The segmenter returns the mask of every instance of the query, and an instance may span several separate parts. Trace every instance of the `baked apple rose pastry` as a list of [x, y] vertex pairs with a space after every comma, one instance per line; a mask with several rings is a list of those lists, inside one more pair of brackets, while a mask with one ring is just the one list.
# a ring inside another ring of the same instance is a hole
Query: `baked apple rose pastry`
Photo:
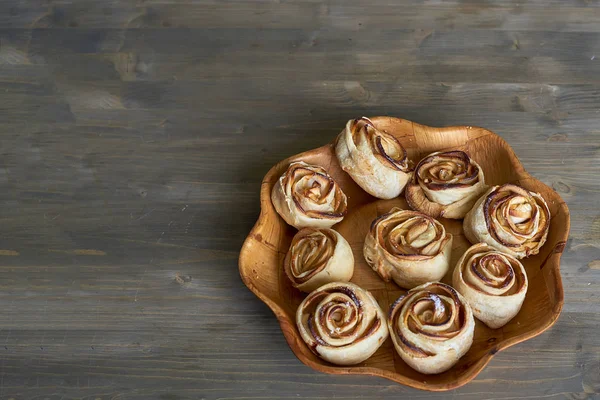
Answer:
[[273, 188], [271, 196], [272, 202], [276, 210], [287, 223], [299, 229], [306, 227], [321, 228], [329, 228], [342, 220], [347, 210], [347, 198], [338, 185], [324, 168], [302, 162], [293, 162], [279, 179]]
[[332, 229], [324, 229], [304, 228], [295, 235], [284, 261], [284, 270], [294, 287], [305, 292], [310, 292], [327, 283], [338, 281], [349, 281], [352, 277], [354, 269], [354, 260], [351, 247], [342, 235]]
[[501, 251], [520, 259], [537, 253], [546, 240], [549, 231], [550, 213], [546, 202], [539, 193], [531, 192], [513, 184], [504, 184], [506, 185], [492, 187], [477, 201], [472, 210], [467, 213], [463, 222], [463, 228], [467, 239], [472, 243], [484, 242]]
[[406, 200], [411, 208], [436, 218], [442, 217], [461, 220], [487, 188], [485, 184], [483, 171], [479, 165], [468, 156], [464, 151], [457, 151], [439, 152], [433, 153], [423, 159], [417, 164], [413, 177], [406, 187]]
[[441, 280], [448, 270], [453, 236], [448, 233], [440, 222], [431, 217], [416, 211], [395, 208], [374, 220], [366, 237], [363, 250], [365, 259], [372, 269], [378, 273], [384, 281], [388, 282], [393, 279], [400, 287], [409, 289], [427, 282]]
[[519, 311], [524, 301], [528, 286], [528, 279], [523, 265], [514, 257], [500, 252], [484, 243], [480, 243], [470, 247], [463, 255], [454, 269], [452, 282], [454, 287], [466, 300], [470, 305], [476, 318], [480, 320], [492, 329], [500, 328], [510, 321]]
[[330, 363], [341, 365], [354, 365], [362, 362], [371, 356], [378, 349], [388, 336], [388, 330], [384, 314], [374, 297], [367, 291], [352, 283], [334, 282], [325, 285], [310, 293], [304, 300], [297, 309], [296, 322], [301, 336], [310, 348], [312, 352]]
[[343, 170], [347, 172], [360, 187], [370, 194], [378, 198], [385, 199], [395, 198], [401, 193], [412, 174], [412, 162], [408, 159], [406, 151], [395, 137], [377, 129], [369, 118], [363, 117], [358, 119], [350, 120], [343, 131], [337, 137], [335, 147], [336, 156]]
[[443, 372], [455, 365], [462, 356], [468, 351], [472, 344], [475, 324], [473, 314], [469, 305], [461, 295], [449, 285], [434, 282], [424, 284], [409, 291], [406, 295], [402, 296], [391, 306], [388, 316], [388, 326], [395, 349], [403, 360], [414, 369], [425, 374], [435, 374]]

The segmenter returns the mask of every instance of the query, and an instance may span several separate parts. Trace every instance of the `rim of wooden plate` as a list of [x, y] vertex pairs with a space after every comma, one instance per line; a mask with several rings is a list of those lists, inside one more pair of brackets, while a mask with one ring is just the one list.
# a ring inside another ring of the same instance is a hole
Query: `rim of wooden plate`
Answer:
[[[565, 213], [566, 223], [564, 231], [559, 235], [558, 240], [540, 265], [552, 270], [554, 276], [555, 302], [551, 319], [536, 329], [502, 341], [496, 345], [455, 380], [441, 384], [428, 383], [413, 379], [399, 373], [373, 367], [356, 366], [342, 367], [327, 363], [319, 359], [322, 363], [317, 362], [306, 356], [302, 348], [306, 347], [297, 330], [294, 320], [290, 318], [279, 304], [264, 293], [255, 284], [253, 279], [258, 278], [256, 269], [252, 267], [249, 259], [256, 244], [262, 244], [262, 235], [257, 232], [268, 214], [277, 213], [271, 208], [271, 193], [273, 184], [291, 162], [306, 158], [329, 150], [334, 141], [320, 147], [289, 157], [273, 166], [262, 180], [260, 194], [261, 211], [259, 217], [242, 246], [239, 258], [239, 271], [242, 280], [247, 287], [274, 312], [288, 344], [298, 359], [307, 366], [322, 372], [341, 375], [350, 374], [379, 376], [413, 388], [430, 391], [445, 391], [454, 389], [464, 385], [476, 377], [491, 360], [496, 353], [509, 347], [539, 335], [554, 325], [560, 314], [564, 303], [564, 293], [560, 271], [560, 258], [568, 237], [570, 228], [570, 213], [566, 204], [556, 192], [529, 174], [523, 167], [520, 161], [508, 143], [495, 133], [484, 128], [472, 126], [431, 127], [395, 117], [380, 116], [369, 118], [377, 125], [411, 124], [414, 137], [415, 129], [433, 131], [441, 135], [458, 131], [477, 132], [473, 138], [493, 135], [500, 146], [507, 152], [510, 163], [517, 172], [519, 181], [530, 180], [536, 186], [545, 188], [558, 202], [559, 212]], [[267, 247], [280, 254], [285, 254], [287, 249], [280, 250], [267, 243]], [[397, 137], [402, 137], [386, 128], [385, 131]]]

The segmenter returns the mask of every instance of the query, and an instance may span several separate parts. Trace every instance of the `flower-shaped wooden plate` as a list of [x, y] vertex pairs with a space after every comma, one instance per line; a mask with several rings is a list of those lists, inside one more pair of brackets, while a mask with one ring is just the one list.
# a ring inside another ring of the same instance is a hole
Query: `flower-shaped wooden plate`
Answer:
[[[260, 217], [243, 245], [239, 260], [240, 273], [244, 284], [272, 309], [278, 319], [286, 339], [296, 356], [305, 364], [317, 370], [334, 374], [363, 374], [380, 376], [415, 388], [434, 391], [450, 390], [465, 384], [474, 378], [498, 351], [540, 334], [554, 324], [561, 311], [564, 297], [559, 268], [560, 258], [568, 237], [570, 222], [568, 207], [556, 192], [527, 173], [509, 145], [493, 132], [482, 128], [466, 126], [435, 128], [392, 117], [371, 117], [377, 128], [395, 136], [406, 149], [410, 158], [416, 162], [431, 152], [455, 149], [465, 150], [482, 168], [488, 185], [515, 183], [529, 190], [539, 192], [547, 201], [551, 214], [550, 230], [547, 241], [538, 254], [522, 260], [529, 278], [529, 289], [520, 313], [503, 328], [492, 330], [477, 320], [473, 345], [465, 356], [449, 371], [435, 375], [424, 375], [410, 368], [397, 354], [389, 338], [372, 357], [359, 365], [348, 367], [337, 366], [324, 361], [312, 353], [302, 340], [295, 325], [295, 311], [305, 295], [292, 286], [282, 269], [283, 260], [296, 230], [284, 222], [271, 204], [270, 193], [276, 181], [285, 171], [290, 162], [301, 160], [324, 167], [339, 184], [348, 197], [348, 213], [342, 222], [333, 227], [351, 243], [355, 260], [355, 272], [351, 281], [372, 292], [385, 312], [395, 299], [405, 292], [392, 282], [386, 283], [366, 264], [362, 251], [365, 236], [373, 219], [395, 206], [408, 209], [404, 196], [390, 200], [379, 200], [367, 194], [340, 168], [331, 144], [293, 156], [273, 166], [262, 181]], [[454, 235], [451, 266], [455, 264], [469, 244], [462, 232], [462, 221], [440, 219], [447, 230]], [[451, 269], [443, 281], [450, 284]]]

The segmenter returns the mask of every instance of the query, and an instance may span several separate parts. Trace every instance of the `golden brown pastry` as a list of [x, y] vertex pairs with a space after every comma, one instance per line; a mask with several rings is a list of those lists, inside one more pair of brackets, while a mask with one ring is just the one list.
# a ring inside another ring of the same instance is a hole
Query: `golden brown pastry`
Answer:
[[388, 330], [383, 312], [374, 297], [367, 291], [354, 284], [345, 282], [334, 282], [325, 285], [310, 293], [298, 307], [296, 317], [296, 322], [301, 336], [313, 353], [331, 363], [341, 365], [350, 365], [357, 364], [367, 359], [378, 349], [388, 336]]
[[421, 160], [416, 167], [412, 179], [407, 185], [405, 197], [411, 208], [436, 218], [442, 217], [454, 219], [462, 219], [487, 188], [485, 184], [483, 171], [479, 165], [464, 152], [456, 150], [452, 151], [433, 153]]
[[463, 229], [468, 240], [472, 243], [484, 242], [501, 251], [520, 259], [537, 253], [546, 240], [549, 228], [550, 214], [547, 204], [539, 193], [532, 192], [513, 184], [504, 184], [506, 185], [492, 187], [476, 202], [472, 210], [467, 213], [463, 222]]
[[399, 196], [412, 174], [412, 164], [409, 160], [405, 149], [394, 136], [378, 130], [369, 118], [363, 117], [348, 122], [345, 128], [337, 137], [335, 147], [336, 156], [343, 170], [347, 172], [360, 187], [373, 196], [384, 199], [390, 199]]
[[302, 162], [295, 162], [290, 164], [287, 170], [274, 185], [271, 196], [272, 202], [276, 210], [288, 224], [300, 229], [305, 227], [322, 228], [329, 228], [343, 219], [347, 209], [347, 198], [338, 185], [324, 168]]
[[480, 243], [472, 246], [466, 251], [458, 262], [453, 273], [453, 286], [462, 295], [472, 308], [474, 315], [492, 329], [500, 328], [510, 321], [519, 311], [524, 301], [528, 286], [528, 279], [523, 265], [514, 257], [500, 252], [484, 243]]
[[472, 344], [475, 324], [472, 311], [469, 305], [461, 295], [450, 286], [442, 283], [427, 283], [409, 291], [406, 295], [402, 296], [391, 306], [388, 316], [388, 327], [396, 350], [400, 356], [409, 366], [424, 374], [435, 374], [443, 372], [455, 365], [462, 356], [468, 351]]
[[284, 269], [293, 286], [305, 292], [310, 292], [327, 283], [338, 281], [349, 281], [352, 277], [354, 269], [354, 260], [351, 248], [345, 238], [333, 229], [324, 229], [304, 228], [295, 235], [284, 261]]
[[452, 244], [452, 235], [446, 232], [444, 227], [438, 220], [416, 211], [394, 208], [389, 212], [379, 217], [372, 223], [364, 244], [364, 256], [368, 264], [388, 283], [392, 278], [399, 286], [409, 289], [427, 282], [441, 280], [448, 270]]

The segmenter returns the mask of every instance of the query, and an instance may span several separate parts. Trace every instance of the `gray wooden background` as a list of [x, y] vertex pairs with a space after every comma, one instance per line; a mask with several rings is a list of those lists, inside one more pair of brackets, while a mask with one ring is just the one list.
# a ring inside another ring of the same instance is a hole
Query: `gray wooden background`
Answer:
[[[129, 399], [133, 400], [350, 398], [573, 399], [600, 399], [600, 40], [600, 4], [597, 0], [405, 1], [232, 1], [132, 0], [116, 1], [0, 0], [0, 236], [0, 399]], [[238, 276], [237, 258], [242, 242], [259, 214], [259, 183], [271, 165], [286, 157], [331, 141], [348, 119], [363, 115], [392, 115], [435, 126], [463, 124], [484, 126], [502, 135], [515, 150], [529, 172], [553, 188], [568, 202], [572, 216], [571, 236], [561, 262], [566, 302], [558, 323], [547, 333], [498, 354], [476, 380], [453, 393], [437, 394], [416, 391], [379, 378], [323, 375], [303, 366], [290, 351], [270, 310], [245, 288]]]

